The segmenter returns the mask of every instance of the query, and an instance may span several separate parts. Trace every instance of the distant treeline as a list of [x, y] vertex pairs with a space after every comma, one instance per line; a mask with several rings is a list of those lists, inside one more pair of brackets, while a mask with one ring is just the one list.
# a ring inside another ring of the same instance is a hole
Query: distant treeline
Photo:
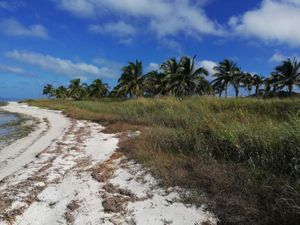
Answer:
[[195, 62], [195, 57], [192, 58], [184, 56], [178, 61], [174, 57], [161, 64], [159, 70], [154, 70], [146, 74], [143, 73], [143, 67], [142, 62], [137, 60], [122, 68], [122, 74], [118, 80], [118, 84], [110, 91], [107, 83], [103, 83], [101, 79], [96, 79], [89, 85], [85, 83], [81, 83], [80, 79], [71, 80], [68, 87], [60, 86], [56, 88], [49, 84], [44, 87], [43, 94], [52, 97], [63, 99], [67, 98], [76, 100], [91, 99], [98, 99], [104, 97], [116, 97], [124, 99], [143, 97], [168, 96], [175, 96], [179, 97], [196, 95], [200, 96], [204, 95], [223, 96], [227, 97], [229, 86], [232, 86], [235, 92], [235, 96], [238, 97], [242, 88], [247, 90], [249, 97], [254, 89], [254, 96], [277, 96], [281, 93], [291, 96], [295, 87], [300, 85], [300, 63], [295, 59], [287, 59], [277, 66], [270, 76], [265, 78], [257, 74], [252, 74], [241, 70], [234, 61], [226, 59], [222, 61], [214, 68], [213, 81], [207, 80], [209, 73], [204, 67], [196, 67]]

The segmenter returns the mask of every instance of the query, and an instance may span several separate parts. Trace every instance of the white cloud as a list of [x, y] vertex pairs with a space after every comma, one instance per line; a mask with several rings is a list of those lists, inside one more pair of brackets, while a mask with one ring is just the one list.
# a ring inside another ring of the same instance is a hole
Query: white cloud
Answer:
[[8, 1], [0, 1], [0, 9], [10, 10], [14, 10], [18, 8], [26, 6], [26, 3], [24, 1], [18, 0], [12, 0]]
[[284, 55], [280, 53], [277, 53], [273, 54], [271, 58], [269, 60], [270, 63], [277, 63], [281, 62], [286, 59], [286, 55], [285, 57]]
[[27, 72], [23, 69], [18, 67], [5, 65], [0, 65], [0, 72], [14, 74], [24, 76], [35, 76], [31, 73]]
[[132, 40], [133, 42], [133, 37], [137, 32], [136, 28], [133, 26], [121, 20], [117, 22], [110, 22], [100, 25], [90, 25], [88, 29], [89, 29], [89, 31], [96, 33], [104, 34], [108, 34], [119, 39], [119, 42], [122, 44], [131, 44]]
[[57, 4], [58, 8], [65, 10], [77, 16], [82, 17], [90, 18], [96, 16], [96, 9], [94, 6], [94, 5], [93, 1], [87, 0], [50, 0]]
[[285, 60], [289, 58], [292, 59], [294, 58], [299, 59], [300, 57], [296, 54], [291, 56], [287, 56], [280, 53], [274, 53], [270, 59], [269, 60], [270, 63], [280, 63]]
[[157, 63], [152, 62], [150, 63], [149, 64], [146, 68], [146, 72], [155, 71], [161, 70], [160, 69], [160, 65]]
[[199, 62], [198, 65], [200, 67], [202, 67], [208, 71], [209, 75], [213, 75], [216, 71], [214, 69], [218, 64], [216, 62], [208, 60], [203, 60]]
[[123, 21], [120, 21], [116, 22], [112, 22], [101, 25], [90, 25], [89, 28], [90, 31], [98, 33], [107, 33], [113, 35], [111, 36], [124, 37], [129, 37], [133, 36], [136, 32], [136, 30], [132, 25], [128, 24]]
[[15, 51], [7, 52], [6, 55], [7, 57], [24, 63], [40, 67], [42, 69], [62, 75], [66, 75], [73, 78], [84, 77], [88, 77], [92, 78], [99, 77], [97, 78], [110, 77], [114, 77], [114, 75], [109, 68], [105, 67], [100, 68], [94, 65], [85, 63], [83, 62], [75, 63], [69, 60], [41, 54], [33, 52], [30, 52], [14, 50]]
[[9, 19], [5, 19], [0, 22], [0, 31], [10, 36], [16, 36], [33, 37], [47, 39], [48, 37], [48, 33], [47, 29], [43, 26], [39, 24], [29, 25], [31, 26], [27, 27], [23, 25], [17, 20], [15, 18], [11, 18]]
[[274, 42], [286, 44], [290, 46], [300, 46], [300, 31], [299, 27], [300, 21], [300, 0], [263, 0], [261, 4], [258, 8], [246, 12], [240, 16], [235, 16], [231, 18], [228, 23], [237, 35], [249, 37], [254, 37], [258, 38], [267, 42]]
[[206, 79], [211, 82], [214, 78], [213, 75], [214, 75], [216, 71], [215, 72], [214, 67], [218, 66], [218, 64], [216, 62], [208, 60], [204, 60], [196, 62], [196, 67], [201, 67], [207, 70], [208, 72], [208, 77], [207, 75]]
[[138, 19], [144, 23], [139, 26], [144, 31], [154, 31], [158, 37], [173, 36], [179, 33], [193, 36], [194, 37], [205, 34], [220, 35], [224, 34], [223, 29], [215, 22], [209, 19], [201, 7], [205, 1], [201, 1], [201, 4], [193, 4], [194, 1], [190, 0], [176, 0], [172, 1], [168, 0], [121, 0], [117, 1], [107, 0], [51, 0], [56, 3], [58, 7], [80, 17], [95, 18], [111, 13], [123, 20], [130, 19]]
[[116, 61], [109, 60], [105, 58], [101, 57], [97, 57], [99, 58], [95, 58], [93, 61], [95, 64], [103, 68], [107, 68], [105, 69], [111, 72], [109, 73], [118, 76], [121, 72], [121, 70], [124, 65], [124, 64], [121, 63]]

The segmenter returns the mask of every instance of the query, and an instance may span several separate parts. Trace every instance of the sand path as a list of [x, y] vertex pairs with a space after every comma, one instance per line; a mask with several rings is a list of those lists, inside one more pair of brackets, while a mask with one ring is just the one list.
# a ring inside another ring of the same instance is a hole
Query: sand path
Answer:
[[191, 205], [186, 205], [180, 202], [179, 191], [175, 189], [163, 190], [152, 176], [139, 165], [127, 159], [121, 152], [117, 151], [119, 139], [117, 134], [105, 134], [101, 125], [87, 121], [81, 121], [68, 118], [59, 112], [31, 107], [24, 104], [10, 103], [4, 110], [26, 114], [37, 118], [39, 122], [37, 129], [31, 134], [0, 151], [0, 224], [31, 225], [50, 225], [61, 224], [96, 225], [101, 224], [114, 225], [119, 224], [164, 225], [168, 224], [189, 225], [213, 224], [217, 222], [213, 216], [202, 209]]

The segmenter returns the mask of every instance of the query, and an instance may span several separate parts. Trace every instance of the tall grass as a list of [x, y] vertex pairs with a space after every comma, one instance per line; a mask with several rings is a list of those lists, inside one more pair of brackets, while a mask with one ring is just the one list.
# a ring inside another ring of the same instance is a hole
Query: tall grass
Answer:
[[[300, 216], [300, 105], [300, 100], [292, 99], [279, 100], [233, 99], [221, 100], [214, 98], [192, 97], [181, 99], [169, 97], [168, 98], [146, 99], [142, 98], [123, 102], [107, 100], [97, 102], [83, 101], [70, 101], [48, 100], [35, 101], [30, 103], [38, 106], [64, 110], [68, 115], [81, 119], [88, 119], [100, 122], [117, 123], [123, 123], [147, 127], [142, 134], [131, 147], [131, 155], [153, 169], [154, 174], [162, 178], [166, 185], [180, 185], [197, 191], [190, 201], [196, 202], [202, 190], [210, 194], [210, 198], [217, 202], [213, 207], [223, 224], [277, 224], [296, 224]], [[271, 192], [275, 196], [268, 196]], [[219, 195], [220, 191], [224, 195]], [[223, 209], [228, 206], [228, 210]]]
[[153, 135], [153, 139], [162, 150], [185, 154], [195, 153], [221, 159], [237, 162], [244, 162], [253, 167], [261, 167], [277, 174], [288, 174], [295, 178], [300, 176], [300, 100], [264, 100], [242, 99], [238, 100], [232, 99], [224, 100], [220, 100], [213, 98], [199, 98], [195, 97], [180, 100], [175, 98], [149, 99], [144, 99], [132, 100], [124, 102], [86, 102], [77, 101], [71, 102], [55, 101], [53, 102], [49, 101], [35, 102], [35, 104], [47, 106], [51, 102], [54, 108], [56, 103], [59, 110], [69, 106], [95, 113], [106, 114], [118, 121], [123, 121], [128, 123], [143, 124], [156, 127], [158, 132], [157, 139]]

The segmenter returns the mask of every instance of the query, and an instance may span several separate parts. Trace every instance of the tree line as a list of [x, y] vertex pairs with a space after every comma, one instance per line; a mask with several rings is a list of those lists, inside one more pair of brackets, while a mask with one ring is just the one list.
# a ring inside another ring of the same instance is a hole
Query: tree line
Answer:
[[72, 99], [76, 100], [91, 99], [97, 99], [105, 97], [116, 97], [124, 99], [143, 97], [168, 96], [174, 96], [178, 97], [199, 95], [200, 96], [204, 95], [223, 96], [227, 99], [229, 86], [233, 88], [236, 97], [239, 97], [241, 89], [247, 90], [249, 97], [254, 89], [253, 95], [257, 97], [262, 97], [276, 96], [280, 93], [285, 93], [291, 97], [296, 86], [300, 86], [300, 63], [295, 58], [285, 60], [275, 68], [271, 75], [265, 78], [257, 74], [252, 74], [241, 70], [234, 61], [227, 59], [220, 62], [214, 69], [213, 80], [209, 82], [208, 77], [209, 73], [205, 68], [196, 66], [195, 61], [195, 57], [192, 58], [184, 56], [178, 60], [175, 58], [171, 58], [161, 64], [159, 69], [143, 74], [143, 65], [141, 61], [130, 62], [122, 68], [122, 74], [118, 80], [118, 84], [109, 92], [109, 86], [100, 79], [96, 79], [89, 85], [85, 83], [81, 83], [80, 79], [71, 80], [68, 87], [60, 86], [56, 88], [49, 84], [44, 87], [43, 92], [44, 95], [61, 99]]

